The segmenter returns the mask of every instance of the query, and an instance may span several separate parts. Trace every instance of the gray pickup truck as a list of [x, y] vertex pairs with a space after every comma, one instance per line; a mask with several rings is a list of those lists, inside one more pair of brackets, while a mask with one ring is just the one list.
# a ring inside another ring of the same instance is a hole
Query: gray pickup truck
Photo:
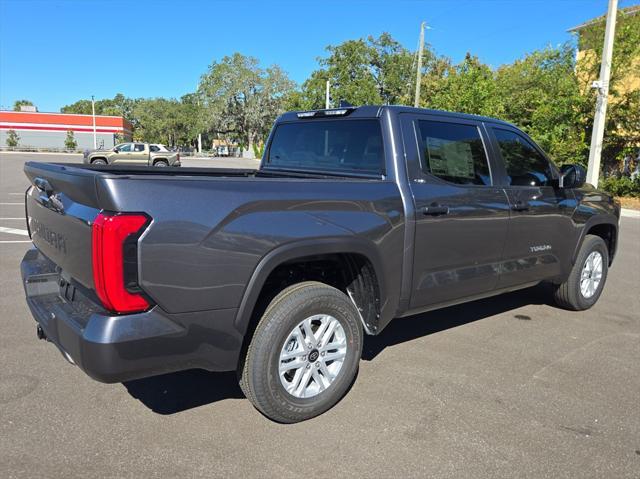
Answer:
[[191, 368], [237, 372], [244, 394], [268, 418], [287, 423], [308, 419], [329, 409], [346, 393], [356, 376], [365, 334], [378, 335], [392, 319], [549, 282], [559, 306], [580, 311], [592, 307], [602, 292], [616, 250], [620, 207], [609, 195], [584, 184], [585, 169], [575, 164], [558, 169], [529, 137], [513, 125], [490, 118], [396, 106], [364, 107], [286, 113], [276, 120], [259, 170], [111, 167], [27, 162], [24, 169], [33, 186], [26, 193], [27, 224], [35, 247], [27, 252], [20, 266], [28, 304], [37, 323], [38, 336], [54, 343], [66, 358], [98, 381], [117, 382]]
[[84, 156], [84, 163], [96, 165], [107, 165], [154, 166], [158, 167], [177, 166], [181, 165], [179, 153], [169, 151], [161, 147], [161, 145], [136, 142], [131, 143], [122, 143], [115, 146], [109, 150], [94, 150], [87, 152]]

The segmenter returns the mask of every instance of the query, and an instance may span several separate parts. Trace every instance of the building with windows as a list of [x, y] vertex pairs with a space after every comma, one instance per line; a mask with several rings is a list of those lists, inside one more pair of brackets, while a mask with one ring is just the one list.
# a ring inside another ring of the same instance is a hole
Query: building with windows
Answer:
[[[70, 130], [79, 150], [94, 149], [94, 131], [92, 115], [48, 113], [29, 111], [0, 111], [0, 146], [7, 147], [7, 136], [10, 131], [14, 131], [18, 139], [18, 148], [64, 149], [67, 137]], [[113, 116], [95, 115], [95, 130], [97, 147], [106, 149], [114, 146], [117, 142], [131, 141], [132, 133], [132, 125], [121, 116]]]
[[[606, 15], [589, 20], [567, 31], [577, 36], [576, 65], [578, 77], [583, 85], [588, 85], [599, 78], [599, 59], [585, 34], [596, 28], [602, 29], [602, 36], [597, 38], [598, 45], [601, 45], [604, 39], [604, 28], [606, 20]], [[620, 94], [632, 91], [640, 90], [640, 50], [636, 49], [631, 61], [631, 65], [622, 77], [618, 79], [618, 89]], [[640, 4], [619, 9], [616, 36], [623, 34], [626, 24], [636, 29], [640, 21]], [[614, 44], [614, 57], [616, 54], [616, 48]]]

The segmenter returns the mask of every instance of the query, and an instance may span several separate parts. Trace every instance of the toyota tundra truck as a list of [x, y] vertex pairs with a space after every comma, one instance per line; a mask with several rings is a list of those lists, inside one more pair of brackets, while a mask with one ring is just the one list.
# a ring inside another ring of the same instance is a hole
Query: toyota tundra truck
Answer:
[[283, 423], [302, 421], [327, 411], [345, 395], [357, 373], [365, 334], [379, 335], [392, 319], [547, 283], [559, 307], [577, 311], [592, 307], [601, 295], [616, 251], [620, 208], [611, 196], [585, 183], [585, 169], [578, 165], [555, 166], [542, 149], [516, 126], [491, 118], [397, 106], [366, 106], [285, 113], [278, 118], [268, 139], [260, 168], [249, 170], [78, 165], [28, 162], [23, 168], [32, 185], [26, 193], [26, 212], [32, 245], [20, 265], [28, 305], [37, 323], [38, 336], [56, 345], [66, 359], [100, 382], [119, 382], [191, 368], [236, 372], [246, 397], [268, 418]]

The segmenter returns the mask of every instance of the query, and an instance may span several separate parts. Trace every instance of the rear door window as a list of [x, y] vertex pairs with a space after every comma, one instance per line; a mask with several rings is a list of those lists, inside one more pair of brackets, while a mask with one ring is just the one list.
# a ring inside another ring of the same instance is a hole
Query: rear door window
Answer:
[[144, 152], [145, 149], [144, 144], [135, 144], [134, 149], [135, 152]]
[[421, 165], [423, 172], [437, 177], [452, 183], [467, 185], [491, 185], [491, 175], [487, 157], [478, 127], [474, 125], [424, 120], [418, 120], [418, 129], [422, 146]]
[[381, 129], [379, 121], [374, 119], [366, 120], [307, 120], [291, 123], [282, 123], [277, 126], [272, 139], [267, 160], [267, 166], [288, 169], [303, 169], [327, 171], [342, 171], [381, 174], [384, 170], [384, 159]]

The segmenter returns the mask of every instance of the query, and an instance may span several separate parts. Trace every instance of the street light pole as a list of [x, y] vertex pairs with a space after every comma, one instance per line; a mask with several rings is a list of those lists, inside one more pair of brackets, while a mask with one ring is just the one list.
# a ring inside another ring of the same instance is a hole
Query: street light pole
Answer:
[[593, 86], [598, 89], [598, 93], [591, 142], [587, 174], [587, 182], [597, 188], [599, 178], [602, 148], [606, 116], [611, 66], [615, 32], [617, 8], [618, 0], [609, 0], [606, 22], [604, 44], [603, 48], [599, 81], [594, 82]]
[[420, 94], [421, 80], [422, 60], [424, 44], [424, 32], [426, 23], [423, 21], [420, 27], [420, 35], [417, 64], [416, 83], [414, 103], [414, 107], [419, 108]]
[[94, 149], [97, 149], [97, 144], [96, 127], [95, 106], [94, 96], [92, 95], [91, 100], [92, 98], [92, 110], [93, 130], [93, 137]]
[[326, 82], [325, 101], [325, 109], [329, 109], [330, 107], [330, 82], [328, 79]]

